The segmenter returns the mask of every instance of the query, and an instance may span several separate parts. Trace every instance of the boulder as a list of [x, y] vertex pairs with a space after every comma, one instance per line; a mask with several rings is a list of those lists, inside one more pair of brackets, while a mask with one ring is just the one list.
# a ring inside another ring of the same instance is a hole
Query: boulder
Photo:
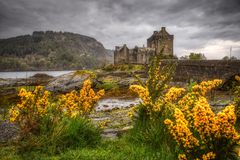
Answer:
[[79, 74], [75, 74], [75, 72], [74, 72], [59, 76], [55, 78], [47, 84], [45, 88], [50, 91], [57, 93], [65, 93], [75, 89], [80, 89], [82, 86], [84, 81], [90, 77], [91, 75], [87, 73]]

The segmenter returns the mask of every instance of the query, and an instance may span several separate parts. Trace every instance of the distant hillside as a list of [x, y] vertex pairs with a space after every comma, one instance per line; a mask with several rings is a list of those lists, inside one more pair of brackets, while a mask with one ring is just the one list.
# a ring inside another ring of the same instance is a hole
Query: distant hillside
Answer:
[[95, 67], [101, 65], [106, 62], [107, 51], [102, 44], [95, 39], [87, 36], [67, 32], [39, 31], [35, 31], [32, 35], [28, 35], [20, 36], [12, 38], [4, 39], [0, 39], [0, 71], [27, 70], [62, 70], [77, 69], [90, 68]]

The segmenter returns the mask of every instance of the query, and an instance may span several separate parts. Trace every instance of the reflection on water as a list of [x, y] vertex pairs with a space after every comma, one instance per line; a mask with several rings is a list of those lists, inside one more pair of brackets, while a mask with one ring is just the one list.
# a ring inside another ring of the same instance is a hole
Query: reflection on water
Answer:
[[58, 76], [72, 72], [74, 71], [21, 71], [19, 72], [0, 72], [0, 78], [28, 78], [38, 73], [48, 74], [49, 75], [54, 77]]
[[122, 109], [134, 106], [140, 103], [142, 101], [138, 98], [127, 99], [117, 98], [108, 98], [100, 100], [96, 106], [96, 111], [103, 111], [115, 109]]

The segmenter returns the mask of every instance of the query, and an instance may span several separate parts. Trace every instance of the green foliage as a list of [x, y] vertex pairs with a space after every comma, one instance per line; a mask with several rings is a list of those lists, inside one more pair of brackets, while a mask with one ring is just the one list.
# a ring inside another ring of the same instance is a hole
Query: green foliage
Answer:
[[167, 152], [163, 153], [168, 149], [163, 149], [162, 147], [157, 149], [126, 141], [125, 139], [121, 139], [119, 140], [105, 141], [99, 146], [95, 149], [90, 150], [87, 148], [80, 150], [71, 150], [65, 153], [58, 156], [62, 158], [59, 159], [68, 159], [72, 160], [76, 159], [93, 160], [109, 160], [107, 159], [121, 160], [125, 159], [132, 160], [141, 159], [150, 160], [156, 160], [160, 159], [165, 160], [170, 160], [174, 159], [172, 155]]
[[141, 65], [125, 64], [113, 65], [115, 64], [111, 64], [104, 66], [102, 69], [105, 71], [140, 71], [145, 70], [145, 66]]
[[19, 142], [17, 148], [21, 153], [34, 151], [38, 151], [50, 154], [50, 155], [63, 152], [62, 151], [70, 148], [93, 147], [99, 143], [101, 139], [100, 130], [93, 125], [89, 120], [83, 118], [79, 118], [72, 119], [68, 118], [64, 118], [58, 121], [49, 117], [45, 117], [44, 122], [41, 127], [41, 133], [38, 135], [31, 134], [30, 136], [26, 137]]
[[79, 70], [74, 72], [74, 77], [76, 75], [80, 75], [87, 74], [91, 77], [89, 78], [95, 78], [96, 77], [96, 73], [94, 71], [88, 70]]
[[101, 137], [100, 134], [100, 130], [97, 128], [86, 119], [82, 118], [77, 118], [75, 119], [64, 119], [59, 123], [57, 124], [46, 138], [46, 140], [44, 144], [44, 149], [48, 149], [45, 151], [50, 151], [51, 149], [53, 154], [57, 151], [60, 152], [63, 150], [71, 148], [84, 147], [93, 147], [100, 142]]
[[161, 62], [160, 63], [161, 57], [159, 56], [155, 56], [157, 57], [153, 57], [149, 66], [148, 76], [149, 76], [147, 80], [147, 87], [152, 101], [156, 101], [157, 99], [162, 98], [163, 92], [166, 88], [167, 85], [170, 81], [175, 70], [177, 64], [173, 62], [169, 61], [167, 64], [162, 67], [160, 66]]
[[179, 58], [175, 55], [167, 55], [160, 53], [159, 56], [161, 59], [177, 59]]
[[206, 60], [206, 58], [204, 54], [200, 53], [190, 53], [190, 55], [186, 55], [181, 57], [180, 59], [185, 60]]
[[229, 56], [225, 56], [221, 59], [224, 60], [237, 60], [237, 57], [233, 56], [232, 55], [229, 59]]
[[121, 138], [116, 140], [105, 140], [100, 143], [94, 147], [87, 147], [81, 148], [79, 147], [74, 149], [62, 150], [60, 154], [55, 155], [51, 155], [47, 153], [37, 151], [27, 152], [20, 154], [12, 147], [4, 147], [0, 148], [1, 159], [18, 160], [47, 160], [57, 159], [62, 160], [100, 160], [107, 160], [111, 159], [116, 160], [122, 160], [126, 159], [131, 160], [138, 160], [136, 159], [143, 160], [170, 160], [177, 159], [169, 152], [169, 148], [165, 148], [168, 146], [162, 146], [158, 148], [154, 148], [144, 145], [136, 143], [130, 142], [124, 138]]
[[187, 87], [188, 91], [192, 91], [192, 87], [198, 84], [197, 83], [197, 82], [192, 80], [191, 78], [190, 81], [187, 85]]
[[102, 84], [97, 84], [96, 88], [101, 89], [108, 90], [119, 89], [119, 87], [117, 83], [115, 82], [105, 82]]

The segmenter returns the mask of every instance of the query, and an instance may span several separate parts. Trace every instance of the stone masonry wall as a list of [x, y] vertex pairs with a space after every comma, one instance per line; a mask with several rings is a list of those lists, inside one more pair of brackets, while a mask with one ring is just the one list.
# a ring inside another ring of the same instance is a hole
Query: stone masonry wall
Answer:
[[[217, 78], [221, 79], [225, 81], [226, 80], [232, 76], [238, 74], [240, 74], [240, 60], [229, 60], [231, 61], [225, 60], [175, 60], [175, 62], [179, 65], [177, 65], [174, 77], [174, 81], [183, 81], [185, 82], [190, 80], [191, 79], [195, 81], [197, 81], [208, 80]], [[166, 64], [168, 60], [162, 60], [162, 65]]]

